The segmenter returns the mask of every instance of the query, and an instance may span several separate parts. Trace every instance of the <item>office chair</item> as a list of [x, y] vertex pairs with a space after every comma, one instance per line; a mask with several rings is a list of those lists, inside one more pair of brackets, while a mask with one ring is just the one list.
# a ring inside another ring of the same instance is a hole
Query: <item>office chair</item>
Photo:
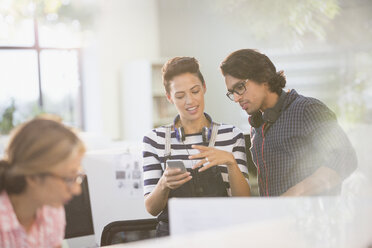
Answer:
[[101, 239], [101, 246], [103, 246], [121, 243], [125, 243], [140, 240], [152, 238], [156, 237], [156, 227], [158, 223], [157, 218], [153, 218], [149, 219], [130, 220], [122, 221], [115, 221], [110, 223], [105, 226], [102, 232]]

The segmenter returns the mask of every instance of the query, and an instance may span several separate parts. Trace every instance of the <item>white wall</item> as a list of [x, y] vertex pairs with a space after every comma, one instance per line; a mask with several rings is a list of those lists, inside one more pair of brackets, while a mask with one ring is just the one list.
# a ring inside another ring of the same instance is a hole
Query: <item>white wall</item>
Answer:
[[254, 40], [250, 38], [248, 33], [241, 31], [245, 27], [234, 25], [224, 16], [219, 13], [215, 8], [215, 2], [203, 0], [195, 2], [191, 1], [182, 1], [160, 0], [159, 5], [160, 47], [160, 53], [162, 57], [187, 56], [197, 57], [201, 65], [201, 71], [206, 81], [207, 90], [206, 97], [206, 110], [212, 117], [215, 121], [238, 125], [242, 129], [248, 130], [247, 124], [247, 116], [236, 103], [232, 102], [225, 96], [226, 90], [223, 77], [219, 69], [220, 62], [232, 51], [246, 47], [254, 47], [258, 45]]
[[[247, 114], [241, 110], [239, 105], [227, 99], [224, 80], [218, 66], [228, 54], [236, 50], [244, 48], [252, 48], [257, 49], [266, 54], [272, 59], [278, 70], [288, 71], [287, 78], [287, 88], [297, 88], [300, 93], [326, 100], [320, 93], [324, 93], [324, 88], [318, 86], [329, 79], [330, 73], [335, 71], [341, 74], [348, 70], [346, 66], [352, 63], [346, 56], [348, 52], [354, 52], [358, 49], [366, 51], [371, 51], [364, 47], [370, 43], [369, 38], [362, 38], [356, 33], [359, 28], [356, 19], [363, 19], [368, 20], [368, 11], [372, 9], [372, 4], [365, 0], [359, 0], [358, 2], [340, 1], [341, 10], [339, 15], [331, 22], [324, 21], [324, 29], [329, 31], [323, 41], [312, 34], [307, 33], [302, 37], [302, 44], [291, 44], [289, 33], [289, 24], [283, 25], [284, 18], [280, 19], [277, 15], [272, 16], [264, 14], [282, 11], [280, 7], [280, 1], [271, 1], [207, 0], [193, 1], [183, 0], [159, 0], [160, 53], [161, 57], [192, 56], [197, 58], [201, 64], [201, 70], [205, 78], [207, 86], [206, 103], [206, 110], [215, 120], [236, 125], [245, 131], [249, 131], [247, 120]], [[262, 39], [258, 39], [257, 31], [265, 32], [265, 28], [269, 30]], [[300, 70], [292, 71], [299, 68], [298, 64], [305, 65], [301, 72], [301, 83], [298, 79]], [[234, 6], [239, 5], [243, 8], [231, 10]], [[339, 84], [343, 84], [349, 79], [345, 77]], [[305, 77], [310, 84], [304, 85]], [[253, 19], [246, 16], [256, 14]], [[331, 61], [331, 65], [324, 65], [327, 61]], [[276, 30], [272, 30], [274, 25], [278, 25]], [[326, 92], [332, 96], [333, 92]]]
[[[122, 81], [125, 77], [123, 67], [126, 63], [143, 59], [148, 60], [178, 56], [194, 56], [200, 61], [202, 72], [207, 82], [206, 110], [216, 121], [235, 124], [246, 132], [250, 130], [247, 121], [247, 114], [240, 109], [239, 105], [228, 100], [225, 95], [226, 91], [223, 78], [219, 69], [220, 62], [231, 52], [243, 48], [257, 48], [268, 55], [277, 66], [277, 70], [283, 69], [288, 71], [287, 77], [288, 87], [300, 89], [300, 93], [307, 94], [325, 100], [321, 96], [305, 90], [310, 87], [301, 85], [296, 77], [287, 66], [289, 59], [294, 66], [299, 61], [303, 61], [303, 54], [309, 53], [321, 59], [323, 51], [332, 52], [337, 63], [338, 54], [342, 54], [353, 49], [361, 47], [366, 41], [349, 32], [345, 37], [345, 25], [354, 19], [354, 15], [363, 16], [372, 5], [363, 0], [363, 8], [359, 8], [357, 3], [342, 2], [341, 11], [335, 21], [338, 24], [329, 29], [329, 43], [318, 40], [312, 35], [306, 35], [301, 49], [294, 46], [285, 46], [280, 33], [269, 33], [266, 40], [259, 40], [251, 27], [258, 28], [262, 23], [262, 29], [268, 28], [268, 23], [275, 23], [276, 18], [270, 19], [266, 16], [260, 16], [252, 22], [248, 22], [244, 17], [245, 9], [241, 10], [237, 13], [224, 8], [230, 3], [239, 3], [243, 1], [203, 0], [197, 1], [179, 0], [97, 0], [100, 4], [100, 13], [96, 19], [96, 30], [93, 45], [87, 49], [89, 53], [96, 56], [88, 56], [91, 69], [85, 67], [85, 85], [84, 89], [89, 96], [85, 97], [85, 118], [86, 130], [102, 133], [114, 139], [126, 139], [125, 123], [129, 121], [123, 113], [128, 103], [122, 97], [123, 88]], [[252, 12], [257, 2], [252, 0], [242, 4]], [[318, 75], [316, 70], [308, 70], [307, 75]], [[345, 68], [336, 68], [340, 73], [344, 73]], [[323, 82], [313, 76], [318, 84]], [[279, 8], [274, 4], [271, 8]], [[317, 85], [310, 89], [318, 89]], [[142, 93], [138, 93], [139, 100]]]
[[[84, 68], [85, 79], [86, 90], [90, 84], [94, 84], [95, 90], [89, 90], [85, 93], [90, 95], [85, 97], [85, 116], [86, 130], [94, 132], [102, 133], [114, 139], [121, 139], [122, 133], [121, 83], [120, 77], [122, 67], [126, 62], [138, 59], [158, 58], [159, 52], [158, 29], [157, 0], [97, 0], [99, 3], [99, 13], [96, 20], [96, 25], [93, 36], [89, 40], [94, 40], [93, 44], [85, 51], [86, 55], [90, 60]], [[96, 57], [96, 62], [91, 61]]]
[[153, 108], [152, 99], [152, 71], [150, 61], [146, 60], [139, 60], [124, 65], [123, 67], [121, 80], [122, 86], [122, 104], [121, 102], [123, 116], [121, 128], [122, 132], [122, 137], [127, 141], [138, 143], [142, 141], [143, 136], [153, 128], [153, 117], [152, 112]]

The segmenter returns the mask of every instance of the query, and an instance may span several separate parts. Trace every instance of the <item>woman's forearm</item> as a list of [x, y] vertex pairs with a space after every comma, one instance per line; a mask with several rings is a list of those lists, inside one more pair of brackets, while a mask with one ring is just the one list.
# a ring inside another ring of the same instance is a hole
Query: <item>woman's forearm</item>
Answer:
[[248, 183], [246, 179], [240, 170], [237, 163], [235, 162], [228, 165], [228, 172], [229, 180], [232, 196], [250, 196], [250, 188]]
[[146, 196], [145, 197], [145, 206], [147, 210], [151, 215], [156, 216], [164, 209], [167, 203], [170, 190], [163, 182], [164, 178], [162, 177], [161, 177], [158, 182], [155, 188], [151, 193]]

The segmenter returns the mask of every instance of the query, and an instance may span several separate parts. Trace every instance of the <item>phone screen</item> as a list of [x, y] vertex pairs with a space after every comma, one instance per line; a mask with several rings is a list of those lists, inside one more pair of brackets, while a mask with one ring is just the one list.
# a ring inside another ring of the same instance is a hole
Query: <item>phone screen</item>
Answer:
[[181, 160], [168, 160], [166, 161], [167, 167], [172, 168], [177, 168], [181, 169], [181, 172], [185, 172], [187, 171], [183, 161]]

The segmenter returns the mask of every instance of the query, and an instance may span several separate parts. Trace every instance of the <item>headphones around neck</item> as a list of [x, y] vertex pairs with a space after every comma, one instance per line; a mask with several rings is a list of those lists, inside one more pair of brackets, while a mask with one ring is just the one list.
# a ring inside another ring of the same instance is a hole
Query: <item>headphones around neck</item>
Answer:
[[[204, 113], [205, 116], [210, 123], [211, 123], [210, 128], [206, 127], [203, 127], [201, 131], [202, 135], [203, 143], [208, 143], [211, 137], [212, 132], [213, 124], [211, 117], [208, 114]], [[185, 141], [186, 137], [186, 135], [183, 126], [181, 126], [178, 128], [176, 128], [176, 123], [179, 121], [180, 117], [178, 114], [174, 120], [174, 124], [173, 124], [175, 132], [176, 138], [179, 142], [181, 142]]]
[[262, 124], [267, 123], [270, 125], [274, 124], [279, 117], [280, 117], [284, 103], [287, 94], [283, 89], [282, 92], [278, 100], [278, 101], [273, 108], [271, 108], [267, 109], [263, 114], [261, 111], [258, 111], [250, 116], [249, 116], [248, 120], [251, 126], [255, 128], [259, 128]]

